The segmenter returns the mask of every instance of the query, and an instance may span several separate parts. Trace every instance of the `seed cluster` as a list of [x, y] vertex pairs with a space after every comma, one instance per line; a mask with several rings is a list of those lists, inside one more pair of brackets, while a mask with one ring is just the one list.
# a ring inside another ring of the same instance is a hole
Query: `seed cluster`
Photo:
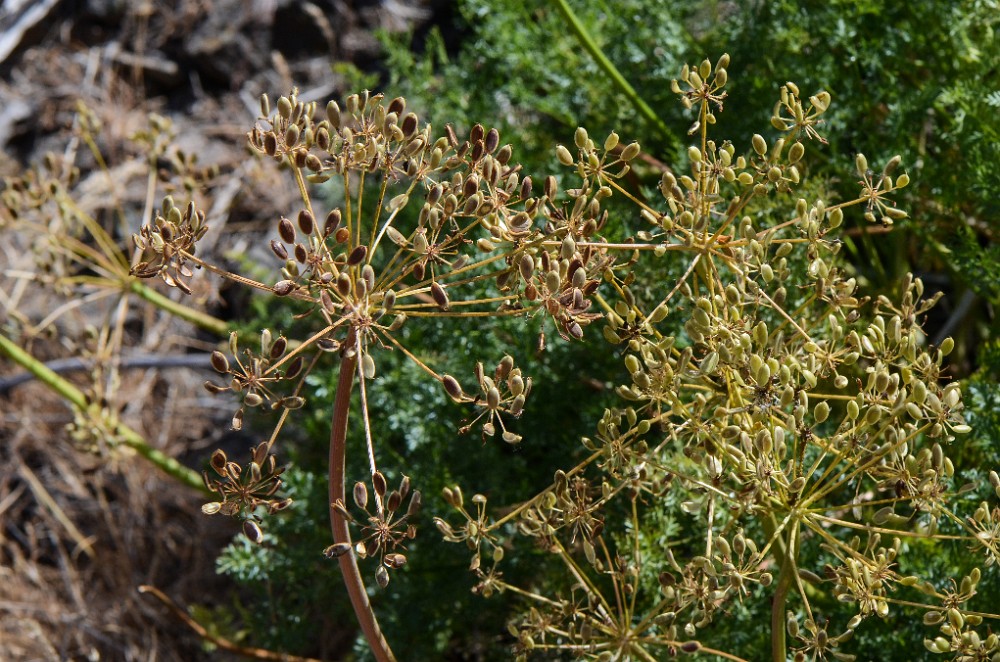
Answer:
[[[480, 595], [516, 590], [532, 607], [510, 626], [522, 658], [533, 651], [585, 651], [599, 659], [658, 657], [655, 649], [692, 652], [706, 649], [694, 638], [735, 600], [742, 600], [770, 586], [783, 601], [795, 595], [786, 633], [795, 640], [795, 658], [854, 659], [842, 650], [864, 618], [884, 618], [892, 611], [892, 593], [905, 588], [929, 605], [947, 602], [962, 615], [969, 591], [949, 597], [900, 573], [898, 566], [907, 537], [934, 537], [942, 524], [963, 522], [953, 509], [958, 487], [947, 445], [969, 429], [962, 417], [961, 388], [945, 378], [944, 360], [954, 345], [949, 338], [938, 347], [928, 346], [920, 322], [940, 296], [925, 297], [923, 282], [907, 275], [896, 299], [864, 297], [838, 260], [838, 234], [846, 212], [857, 206], [865, 220], [886, 225], [905, 216], [888, 197], [909, 183], [895, 156], [875, 179], [861, 154], [859, 197], [837, 204], [799, 198], [785, 218], [779, 200], [797, 190], [806, 140], [825, 142], [819, 132], [831, 95], [822, 91], [804, 102], [793, 82], [782, 86], [771, 124], [783, 134], [772, 142], [754, 134], [745, 152], [707, 137], [725, 97], [727, 58], [684, 69], [673, 89], [699, 116], [690, 129], [701, 141], [688, 149], [689, 175], [664, 171], [659, 184], [665, 206], [659, 207], [630, 195], [607, 154], [616, 147], [616, 135], [600, 151], [582, 128], [576, 134], [577, 153], [557, 147], [558, 160], [577, 171], [583, 189], [631, 196], [647, 226], [631, 245], [637, 254], [685, 260], [681, 278], [660, 289], [638, 283], [621, 265], [609, 265], [603, 275], [618, 300], [604, 303], [603, 338], [621, 352], [629, 380], [615, 389], [624, 405], [608, 409], [584, 446], [592, 455], [571, 470], [558, 472], [548, 489], [498, 519], [483, 507], [474, 519], [455, 501], [456, 487], [444, 496], [466, 522], [461, 531], [437, 521], [447, 540], [468, 542], [478, 560], [482, 544], [509, 547], [521, 536], [560, 556], [571, 570], [568, 589], [513, 587], [505, 582], [497, 561], [486, 573], [474, 562]], [[704, 526], [703, 551], [682, 560], [643, 539], [642, 518], [657, 511], [671, 503]], [[992, 565], [997, 554], [997, 511], [983, 504], [965, 526], [967, 540]], [[850, 623], [828, 623], [815, 617], [807, 583], [857, 607]], [[801, 565], [808, 547], [821, 547], [825, 560], [815, 572]], [[980, 651], [997, 652], [995, 638], [975, 639]], [[957, 638], [948, 648], [938, 640], [932, 651], [960, 650]], [[962, 632], [964, 650], [971, 650], [974, 633]], [[611, 512], [627, 526], [609, 526]]]

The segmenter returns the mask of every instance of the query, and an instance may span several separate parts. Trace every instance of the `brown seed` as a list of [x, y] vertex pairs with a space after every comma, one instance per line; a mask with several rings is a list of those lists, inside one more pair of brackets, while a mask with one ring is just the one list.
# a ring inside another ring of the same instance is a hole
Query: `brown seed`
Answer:
[[292, 362], [284, 376], [287, 379], [292, 379], [296, 377], [299, 373], [303, 365], [303, 358], [301, 355], [295, 357]]
[[218, 473], [221, 475], [225, 475], [225, 469], [227, 462], [227, 457], [224, 451], [218, 449], [212, 454], [210, 462], [211, 467]]
[[327, 547], [324, 551], [324, 555], [328, 558], [338, 558], [351, 550], [353, 544], [346, 542], [341, 542]]
[[522, 277], [526, 282], [530, 280], [534, 270], [534, 260], [532, 256], [526, 253], [521, 256], [521, 257], [518, 263], [519, 271]]
[[472, 128], [470, 132], [470, 142], [475, 142], [483, 139], [485, 132], [484, 128], [481, 124], [477, 123]]
[[349, 275], [345, 272], [341, 272], [338, 276], [336, 286], [339, 293], [344, 296], [350, 295], [351, 290], [351, 280]]
[[303, 265], [307, 261], [308, 255], [308, 251], [302, 243], [296, 243], [293, 250], [296, 261]]
[[333, 209], [328, 215], [325, 222], [323, 232], [324, 237], [328, 236], [338, 229], [340, 225], [342, 216], [340, 209]]
[[527, 199], [531, 195], [532, 191], [532, 180], [529, 175], [522, 180], [520, 190], [520, 199]]
[[323, 168], [322, 162], [319, 157], [311, 153], [305, 153], [304, 157], [303, 166], [313, 172], [320, 172]]
[[446, 391], [451, 398], [456, 401], [460, 401], [463, 397], [463, 392], [461, 387], [457, 380], [450, 375], [446, 374], [442, 376], [442, 383]]
[[277, 257], [283, 261], [288, 260], [288, 254], [287, 250], [284, 245], [280, 242], [276, 240], [272, 239], [270, 242], [270, 246], [273, 252]]
[[274, 361], [284, 354], [287, 344], [287, 340], [282, 336], [275, 340], [270, 351], [270, 358]]
[[376, 571], [376, 580], [380, 588], [386, 588], [390, 580], [388, 572], [383, 565], [379, 565]]
[[379, 471], [375, 471], [372, 475], [372, 481], [373, 487], [376, 493], [380, 498], [384, 496], [387, 490], [387, 483], [383, 474]]
[[550, 174], [545, 180], [544, 185], [544, 193], [551, 201], [555, 198], [558, 192], [558, 184], [556, 178]]
[[243, 532], [247, 539], [256, 544], [261, 544], [263, 541], [263, 532], [257, 524], [251, 520], [244, 520]]
[[506, 165], [509, 161], [512, 155], [512, 146], [508, 144], [501, 148], [496, 157], [497, 162], [502, 165]]
[[385, 555], [385, 563], [395, 569], [398, 569], [402, 567], [406, 564], [406, 556], [400, 553], [389, 553]]
[[283, 242], [290, 244], [294, 244], [296, 237], [296, 233], [294, 227], [289, 219], [281, 217], [278, 224], [278, 229], [279, 235]]
[[229, 371], [229, 367], [228, 360], [222, 352], [216, 350], [211, 353], [211, 363], [213, 368], [218, 372], [222, 374], [227, 374]]
[[450, 304], [449, 299], [445, 290], [441, 285], [436, 282], [432, 282], [431, 289], [432, 297], [441, 309], [447, 311]]
[[205, 389], [209, 392], [213, 394], [217, 394], [229, 391], [232, 389], [226, 386], [221, 386], [210, 381], [206, 381], [203, 385]]
[[386, 502], [386, 507], [388, 511], [393, 512], [397, 511], [402, 502], [402, 498], [401, 494], [397, 490], [393, 490], [389, 495]]
[[273, 287], [274, 293], [279, 296], [286, 296], [296, 289], [296, 285], [294, 281], [290, 280], [283, 280], [276, 283]]
[[499, 145], [500, 135], [497, 129], [492, 128], [487, 132], [484, 143], [487, 153], [493, 153]]
[[298, 215], [298, 223], [299, 227], [304, 234], [311, 235], [315, 227], [315, 221], [313, 215], [307, 210], [301, 210]]
[[463, 185], [463, 194], [467, 197], [473, 196], [479, 190], [479, 183], [478, 178], [474, 175], [470, 175], [465, 181]]
[[334, 234], [334, 238], [337, 243], [345, 243], [350, 239], [350, 233], [347, 227], [340, 227]]
[[406, 115], [403, 119], [401, 126], [404, 136], [408, 138], [412, 136], [416, 131], [418, 124], [418, 117], [412, 112]]
[[470, 155], [471, 160], [474, 162], [480, 161], [486, 152], [484, 144], [482, 140], [478, 140], [473, 143], [472, 147], [472, 151]]
[[366, 510], [368, 501], [368, 493], [366, 485], [363, 482], [359, 481], [355, 483], [353, 490], [353, 498], [358, 507]]
[[357, 246], [353, 249], [348, 257], [347, 262], [348, 266], [354, 266], [359, 264], [365, 260], [369, 248], [364, 244]]
[[398, 115], [403, 112], [406, 103], [404, 97], [396, 97], [390, 101], [387, 107], [387, 113], [394, 113]]
[[[317, 130], [316, 137], [316, 143], [319, 148], [326, 151], [329, 151], [330, 145], [330, 135], [326, 127], [321, 127]], [[319, 161], [318, 156], [316, 161]]]

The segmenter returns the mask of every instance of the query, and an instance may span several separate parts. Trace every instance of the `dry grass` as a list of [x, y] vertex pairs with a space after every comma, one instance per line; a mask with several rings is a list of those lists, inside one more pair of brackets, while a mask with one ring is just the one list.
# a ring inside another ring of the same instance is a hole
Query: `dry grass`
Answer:
[[214, 573], [213, 560], [226, 535], [215, 527], [209, 528], [198, 514], [198, 495], [182, 489], [147, 465], [128, 457], [100, 458], [78, 451], [67, 440], [63, 427], [69, 420], [68, 411], [37, 384], [20, 387], [5, 403], [0, 448], [0, 562], [0, 659], [21, 660], [81, 659], [142, 660], [197, 659], [201, 644], [183, 627], [167, 617], [161, 605], [137, 592], [139, 584], [153, 584], [183, 603], [221, 601], [232, 589]]

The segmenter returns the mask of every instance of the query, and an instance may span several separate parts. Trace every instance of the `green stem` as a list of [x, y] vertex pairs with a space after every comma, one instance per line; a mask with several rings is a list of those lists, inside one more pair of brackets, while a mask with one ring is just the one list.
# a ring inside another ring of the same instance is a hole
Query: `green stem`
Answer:
[[170, 314], [216, 334], [220, 336], [226, 336], [229, 332], [229, 328], [226, 322], [205, 313], [179, 303], [161, 294], [138, 280], [131, 280], [127, 286], [128, 290]]
[[[36, 378], [69, 402], [77, 410], [90, 418], [102, 415], [93, 409], [85, 394], [5, 336], [0, 333], [0, 352], [7, 355], [24, 368], [34, 374]], [[124, 445], [130, 447], [165, 473], [183, 484], [208, 494], [208, 490], [199, 474], [149, 445], [139, 433], [119, 422], [114, 422], [113, 427], [114, 433]]]
[[[787, 656], [785, 613], [788, 594], [797, 573], [796, 562], [798, 543], [799, 521], [795, 520], [791, 524], [787, 539], [787, 547], [783, 556], [780, 560], [780, 572], [772, 602], [771, 626], [772, 652], [772, 662], [786, 662]], [[774, 546], [776, 556], [780, 556], [779, 545]]]
[[[342, 358], [332, 417], [328, 473], [331, 528], [335, 543], [352, 543], [347, 520], [331, 506], [338, 501], [346, 505], [346, 443], [351, 396], [357, 364], [357, 352], [360, 348], [356, 333], [352, 327], [343, 346], [345, 350], [357, 345], [355, 354], [344, 354]], [[395, 658], [379, 626], [374, 613], [353, 550], [339, 556], [338, 560], [349, 596], [361, 629], [376, 659], [380, 662], [395, 662]]]
[[596, 43], [565, 0], [555, 0], [554, 4], [566, 21], [579, 42], [595, 60], [598, 65], [610, 78], [616, 88], [625, 96], [641, 115], [655, 126], [660, 133], [667, 137], [672, 137], [672, 133], [665, 123], [639, 95], [610, 60], [606, 57], [601, 49]]

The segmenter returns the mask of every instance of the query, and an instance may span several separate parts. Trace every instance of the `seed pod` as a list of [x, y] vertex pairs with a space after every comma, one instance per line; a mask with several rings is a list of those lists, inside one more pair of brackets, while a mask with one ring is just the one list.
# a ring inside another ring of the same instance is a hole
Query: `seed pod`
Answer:
[[351, 291], [351, 279], [347, 272], [342, 272], [337, 276], [336, 287], [337, 291], [343, 296], [348, 296]]
[[383, 300], [382, 304], [386, 311], [390, 311], [394, 307], [396, 300], [397, 295], [394, 290], [390, 289], [385, 292], [383, 296]]
[[442, 377], [442, 383], [446, 391], [451, 398], [456, 401], [461, 401], [463, 398], [463, 392], [461, 386], [455, 378], [445, 373]]
[[868, 173], [868, 163], [867, 159], [864, 154], [858, 153], [856, 156], [856, 167], [858, 174], [862, 177], [866, 177]]
[[546, 197], [550, 200], [554, 200], [558, 192], [558, 184], [556, 178], [552, 175], [548, 175], [544, 181], [543, 190]]
[[347, 263], [350, 266], [355, 266], [364, 261], [367, 255], [368, 249], [367, 245], [362, 244], [355, 247], [348, 256]]
[[222, 374], [229, 374], [229, 364], [227, 359], [223, 353], [217, 350], [212, 352], [211, 357], [211, 363], [213, 368], [218, 372]]
[[631, 161], [637, 157], [641, 150], [640, 144], [637, 142], [633, 142], [623, 149], [621, 155], [621, 159], [627, 163], [627, 162]]
[[758, 155], [763, 156], [767, 153], [767, 145], [765, 139], [759, 134], [754, 134], [752, 138], [752, 146], [754, 150]]
[[300, 136], [300, 130], [298, 124], [290, 124], [286, 130], [284, 136], [284, 141], [287, 147], [293, 147], [298, 143]]
[[788, 159], [790, 164], [794, 164], [800, 161], [804, 155], [805, 149], [804, 145], [800, 142], [797, 142], [792, 145], [789, 152]]
[[296, 283], [291, 280], [282, 280], [275, 284], [272, 289], [277, 296], [286, 296], [296, 289], [297, 287]]
[[270, 246], [273, 252], [277, 257], [283, 261], [288, 260], [288, 254], [287, 250], [284, 245], [280, 242], [276, 240], [272, 239], [270, 242]]
[[375, 471], [372, 475], [372, 484], [376, 494], [381, 498], [385, 496], [387, 489], [387, 483], [383, 474], [379, 471]]
[[363, 482], [359, 481], [355, 483], [353, 490], [353, 498], [358, 507], [362, 509], [366, 509], [368, 501], [368, 493], [366, 485]]
[[247, 539], [256, 544], [261, 544], [263, 541], [263, 533], [259, 526], [250, 519], [244, 521], [243, 528], [243, 532]]
[[222, 510], [223, 506], [223, 502], [211, 502], [202, 505], [201, 509], [204, 514], [209, 515], [213, 515], [218, 513]]
[[556, 150], [556, 154], [559, 162], [565, 166], [573, 166], [574, 160], [569, 150], [564, 145], [557, 145]]
[[449, 308], [450, 302], [444, 287], [443, 287], [435, 281], [431, 285], [431, 293], [434, 300], [442, 311], [447, 311]]
[[298, 223], [299, 227], [304, 234], [311, 235], [315, 227], [315, 221], [313, 215], [307, 210], [301, 210], [298, 215]]
[[519, 273], [526, 282], [530, 280], [534, 270], [534, 260], [531, 255], [524, 252], [518, 262]]
[[276, 360], [283, 355], [287, 346], [287, 340], [283, 336], [279, 336], [270, 347], [269, 356], [271, 360]]
[[328, 213], [323, 230], [323, 236], [327, 237], [337, 230], [340, 225], [342, 217], [341, 211], [339, 209], [335, 209]]
[[294, 244], [296, 237], [295, 229], [290, 220], [284, 217], [281, 217], [278, 224], [278, 233], [283, 242], [290, 244]]
[[269, 156], [275, 156], [277, 149], [277, 141], [274, 133], [269, 132], [264, 135], [263, 145], [265, 153]]
[[496, 156], [496, 160], [501, 166], [505, 166], [509, 162], [512, 155], [513, 148], [511, 144], [507, 144], [500, 149]]
[[337, 558], [344, 555], [351, 550], [352, 544], [348, 542], [342, 542], [331, 545], [324, 549], [324, 555], [328, 558]]
[[331, 126], [335, 129], [339, 129], [341, 125], [341, 113], [339, 105], [334, 100], [330, 100], [326, 106], [326, 112], [327, 118]]
[[497, 129], [491, 128], [487, 133], [484, 140], [484, 145], [487, 153], [493, 153], [499, 145], [500, 135]]
[[530, 176], [526, 176], [521, 182], [519, 197], [523, 200], [529, 198], [532, 192], [533, 185], [532, 180]]
[[365, 378], [370, 380], [374, 378], [376, 373], [376, 368], [374, 360], [370, 354], [371, 353], [365, 352], [362, 358], [362, 373], [365, 377]]
[[384, 565], [379, 565], [376, 570], [375, 576], [378, 584], [380, 588], [386, 588], [390, 580], [388, 572]]

